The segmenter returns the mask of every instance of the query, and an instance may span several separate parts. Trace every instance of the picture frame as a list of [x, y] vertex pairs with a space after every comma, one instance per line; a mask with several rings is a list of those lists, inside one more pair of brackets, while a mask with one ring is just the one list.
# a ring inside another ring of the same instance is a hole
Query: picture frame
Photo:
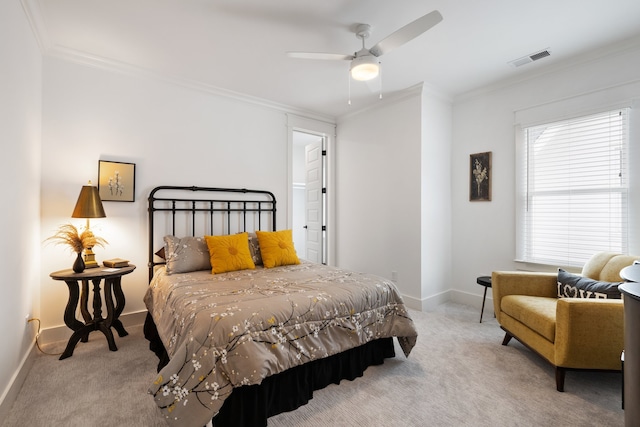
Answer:
[[470, 154], [470, 170], [469, 174], [470, 178], [470, 192], [469, 201], [491, 201], [492, 196], [491, 192], [492, 164], [491, 166], [492, 152]]
[[102, 201], [110, 201], [135, 202], [135, 163], [117, 162], [113, 161], [99, 160], [99, 177], [98, 188], [100, 197]]

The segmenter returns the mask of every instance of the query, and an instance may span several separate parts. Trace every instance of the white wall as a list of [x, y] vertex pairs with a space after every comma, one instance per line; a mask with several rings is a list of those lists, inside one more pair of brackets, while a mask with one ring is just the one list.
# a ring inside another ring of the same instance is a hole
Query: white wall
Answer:
[[421, 249], [421, 309], [429, 310], [450, 298], [452, 258], [452, 233], [451, 206], [452, 197], [451, 186], [451, 174], [452, 101], [432, 88], [423, 86], [421, 117], [422, 121], [421, 186]]
[[[637, 40], [615, 52], [604, 52], [598, 57], [555, 68], [521, 81], [508, 82], [470, 94], [455, 101], [451, 175], [452, 182], [453, 250], [455, 260], [452, 271], [453, 300], [478, 305], [483, 288], [476, 284], [476, 276], [488, 275], [494, 270], [528, 268], [513, 261], [515, 256], [515, 169], [514, 112], [534, 107], [538, 110], [556, 109], [558, 115], [570, 115], [616, 104], [621, 101], [640, 99], [640, 45]], [[492, 202], [469, 202], [469, 154], [493, 151]], [[639, 179], [637, 175], [631, 177], [633, 206], [640, 204]], [[631, 150], [636, 159], [640, 150], [640, 136], [637, 131], [631, 138]], [[640, 253], [640, 240], [635, 232], [631, 253]], [[632, 213], [632, 226], [638, 222], [637, 207]], [[640, 125], [638, 112], [634, 111], [635, 125]]]
[[424, 310], [429, 309], [449, 298], [451, 259], [451, 195], [450, 190], [451, 100], [431, 88], [421, 85], [409, 89], [401, 96], [342, 119], [338, 123], [337, 157], [338, 207], [338, 265], [354, 270], [374, 273], [395, 281], [407, 304], [414, 309]]
[[341, 119], [337, 125], [336, 158], [336, 179], [338, 186], [336, 205], [337, 209], [337, 263], [340, 267], [377, 274], [390, 279], [393, 271], [397, 272], [397, 284], [401, 293], [409, 299], [414, 307], [419, 306], [421, 299], [421, 245], [420, 241], [421, 215], [421, 90], [415, 90], [407, 96], [397, 101], [385, 102], [371, 109]]
[[[147, 194], [156, 185], [192, 185], [267, 189], [275, 193], [279, 206], [278, 227], [285, 228], [288, 187], [288, 141], [285, 112], [184, 87], [152, 77], [121, 73], [53, 58], [45, 58], [43, 91], [42, 182], [42, 240], [51, 235], [60, 224], [71, 222], [83, 225], [83, 220], [72, 220], [70, 216], [81, 187], [90, 179], [97, 184], [98, 159], [136, 163], [136, 199], [135, 203], [119, 202], [103, 202], [107, 218], [90, 221], [94, 233], [108, 239], [107, 248], [94, 248], [98, 261], [114, 257], [125, 257], [138, 267], [134, 273], [122, 279], [126, 299], [125, 314], [145, 310], [142, 299], [147, 287]], [[45, 328], [63, 325], [62, 317], [68, 294], [65, 284], [48, 278], [50, 272], [71, 267], [73, 257], [64, 247], [45, 244], [42, 251], [42, 321]]]
[[[0, 334], [2, 341], [0, 348], [0, 402], [11, 402], [20, 385], [21, 379], [15, 377], [33, 343], [36, 327], [35, 323], [26, 324], [25, 315], [38, 315], [40, 241], [39, 222], [40, 136], [41, 102], [40, 96], [42, 64], [40, 50], [18, 0], [0, 1], [0, 136], [2, 154], [0, 158], [0, 171], [1, 193], [3, 202], [0, 211], [0, 232], [2, 239], [3, 274], [0, 283]], [[0, 411], [0, 420], [7, 407], [3, 404]]]

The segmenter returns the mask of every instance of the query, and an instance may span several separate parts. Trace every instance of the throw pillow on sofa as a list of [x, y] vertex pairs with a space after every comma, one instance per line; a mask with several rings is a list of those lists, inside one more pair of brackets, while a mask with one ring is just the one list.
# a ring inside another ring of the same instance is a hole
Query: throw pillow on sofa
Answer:
[[558, 298], [587, 298], [610, 299], [621, 299], [621, 294], [617, 287], [624, 282], [604, 282], [595, 280], [585, 277], [567, 272], [562, 269], [558, 269], [557, 288], [557, 292]]

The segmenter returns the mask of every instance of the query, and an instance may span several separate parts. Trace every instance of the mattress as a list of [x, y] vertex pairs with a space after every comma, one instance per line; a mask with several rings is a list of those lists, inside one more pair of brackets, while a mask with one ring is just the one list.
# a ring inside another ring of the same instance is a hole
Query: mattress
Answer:
[[272, 268], [258, 268], [219, 274], [203, 271], [169, 275], [164, 268], [158, 268], [144, 298], [169, 358], [168, 363], [161, 369], [149, 390], [170, 425], [203, 426], [215, 416], [233, 390], [247, 385], [260, 384], [267, 378], [295, 367], [332, 356], [382, 338], [396, 337], [406, 357], [416, 343], [417, 333], [409, 314], [394, 283], [378, 276], [303, 261], [299, 264]]

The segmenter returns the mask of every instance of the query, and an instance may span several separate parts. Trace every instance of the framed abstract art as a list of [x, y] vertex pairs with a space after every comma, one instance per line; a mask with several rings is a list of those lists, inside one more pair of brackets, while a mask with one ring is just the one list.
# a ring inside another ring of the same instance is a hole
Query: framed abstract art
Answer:
[[492, 173], [491, 168], [491, 152], [470, 154], [470, 194], [469, 201], [491, 201], [491, 177]]
[[135, 164], [100, 160], [99, 163], [99, 185], [98, 185], [100, 197], [102, 201], [112, 201], [135, 202]]

